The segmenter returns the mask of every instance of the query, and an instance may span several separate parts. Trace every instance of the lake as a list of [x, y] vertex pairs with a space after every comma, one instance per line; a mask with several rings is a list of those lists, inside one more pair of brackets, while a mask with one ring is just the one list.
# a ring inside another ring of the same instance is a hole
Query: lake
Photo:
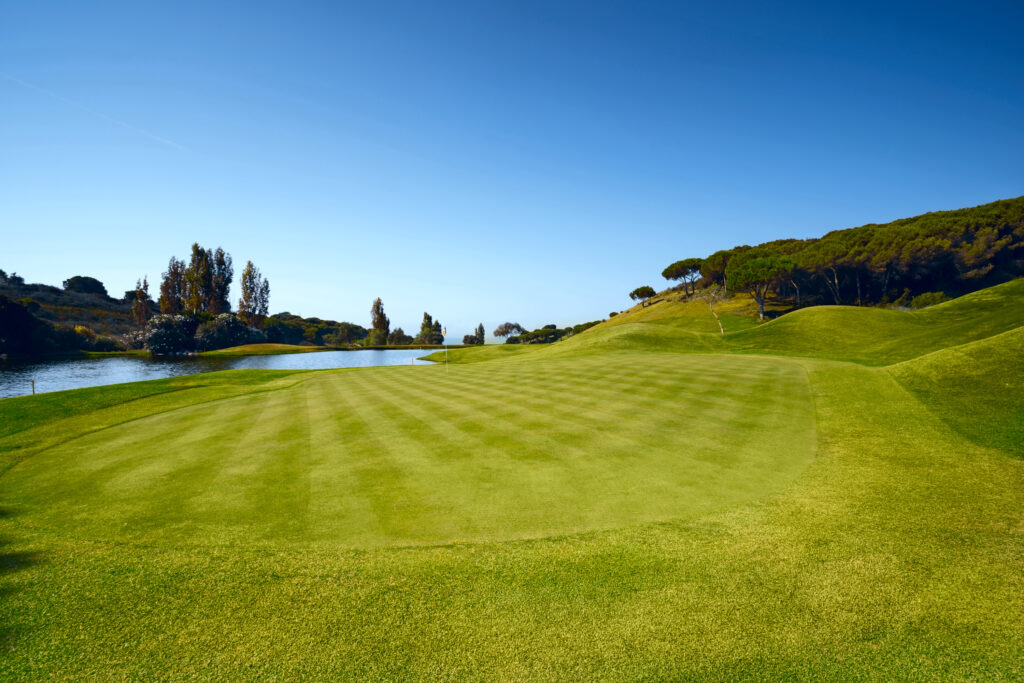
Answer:
[[327, 351], [263, 356], [221, 357], [190, 356], [167, 358], [121, 357], [87, 358], [68, 358], [37, 360], [0, 360], [0, 398], [31, 394], [34, 379], [36, 393], [155, 379], [230, 369], [323, 369], [418, 364], [431, 364], [415, 358], [434, 352], [426, 349]]

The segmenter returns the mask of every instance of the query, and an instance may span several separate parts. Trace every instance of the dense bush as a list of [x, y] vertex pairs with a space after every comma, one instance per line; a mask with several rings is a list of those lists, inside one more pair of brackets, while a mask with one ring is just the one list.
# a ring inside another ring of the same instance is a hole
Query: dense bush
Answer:
[[250, 328], [233, 314], [227, 313], [222, 313], [208, 322], [199, 325], [195, 337], [195, 347], [202, 351], [221, 349], [251, 343], [258, 339], [262, 340], [266, 338], [261, 332]]
[[400, 327], [394, 330], [388, 335], [387, 342], [389, 346], [399, 346], [412, 344], [414, 340], [413, 337], [405, 333], [403, 329]]
[[94, 278], [86, 276], [75, 276], [63, 281], [63, 288], [67, 291], [100, 296], [105, 297], [108, 295], [105, 287], [102, 282]]
[[543, 344], [555, 342], [582, 332], [604, 321], [592, 321], [590, 322], [582, 323], [572, 327], [560, 328], [553, 324], [546, 325], [538, 329], [507, 338], [505, 344]]
[[291, 344], [312, 344], [317, 345], [328, 344], [334, 346], [346, 346], [367, 337], [367, 329], [352, 323], [315, 318], [303, 318], [285, 311], [269, 317], [264, 322], [267, 341], [274, 343]]
[[559, 340], [567, 334], [571, 333], [571, 328], [559, 329], [553, 326], [545, 326], [543, 328], [523, 333], [515, 337], [511, 337], [506, 340], [506, 343], [513, 344], [539, 344], [552, 343]]
[[132, 350], [137, 350], [145, 348], [147, 335], [145, 330], [136, 330], [120, 335], [120, 342], [125, 349]]
[[79, 338], [79, 344], [78, 348], [82, 350], [100, 352], [109, 352], [125, 350], [127, 348], [119, 338], [106, 335], [97, 334], [91, 329], [81, 326], [75, 326], [74, 330]]
[[950, 300], [950, 298], [944, 292], [927, 292], [914, 297], [910, 302], [911, 308], [923, 308]]
[[193, 350], [196, 325], [195, 321], [184, 316], [158, 315], [149, 320], [146, 327], [145, 336], [145, 347], [156, 355], [170, 355], [182, 353]]
[[590, 328], [595, 326], [604, 321], [591, 321], [589, 322], [583, 323], [573, 326], [571, 330], [572, 335], [578, 334]]

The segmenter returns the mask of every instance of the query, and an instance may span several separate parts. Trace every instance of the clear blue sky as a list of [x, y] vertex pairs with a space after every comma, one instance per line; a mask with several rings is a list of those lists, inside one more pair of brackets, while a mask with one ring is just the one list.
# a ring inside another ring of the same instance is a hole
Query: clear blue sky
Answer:
[[118, 295], [144, 274], [156, 282], [170, 255], [186, 256], [191, 242], [227, 249], [240, 267], [251, 258], [272, 282], [271, 310], [367, 323], [372, 298], [381, 296], [393, 324], [415, 331], [424, 310], [443, 321], [456, 342], [477, 323], [568, 324], [602, 317], [629, 304], [627, 292], [643, 283], [662, 288], [661, 270], [673, 260], [773, 238], [816, 236], [833, 229], [1024, 195], [1024, 9], [1020, 2], [525, 2], [343, 2], [0, 2], [0, 267], [52, 285], [74, 274], [94, 275]]

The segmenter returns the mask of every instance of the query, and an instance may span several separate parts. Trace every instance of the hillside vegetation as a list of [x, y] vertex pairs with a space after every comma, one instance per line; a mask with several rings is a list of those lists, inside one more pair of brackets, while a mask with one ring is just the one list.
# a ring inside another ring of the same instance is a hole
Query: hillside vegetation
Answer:
[[710, 307], [672, 293], [555, 344], [490, 346], [454, 350], [451, 364], [309, 372], [234, 371], [0, 401], [0, 501], [3, 678], [376, 679], [786, 679], [1013, 680], [1024, 674], [1024, 456], [1021, 451], [1024, 284], [1014, 281], [917, 312], [822, 306], [757, 325], [743, 296]]
[[[1024, 277], [917, 311], [847, 306], [819, 306], [799, 310], [760, 324], [750, 315], [754, 307], [749, 298], [741, 295], [713, 304], [714, 314], [706, 301], [667, 292], [652, 304], [637, 306], [568, 339], [544, 347], [492, 346], [462, 349], [448, 353], [450, 362], [464, 363], [541, 353], [543, 357], [641, 349], [652, 352], [715, 353], [750, 353], [835, 359], [870, 365], [885, 365], [916, 357], [932, 351], [992, 336], [1024, 325]], [[430, 360], [443, 360], [443, 354], [433, 354]]]
[[895, 221], [832, 231], [819, 238], [774, 240], [754, 246], [740, 245], [698, 259], [695, 254], [668, 265], [661, 274], [668, 280], [682, 280], [682, 288], [690, 293], [713, 284], [749, 292], [761, 303], [768, 291], [799, 304], [889, 304], [922, 306], [1024, 276], [1024, 196], [964, 209], [934, 212]]

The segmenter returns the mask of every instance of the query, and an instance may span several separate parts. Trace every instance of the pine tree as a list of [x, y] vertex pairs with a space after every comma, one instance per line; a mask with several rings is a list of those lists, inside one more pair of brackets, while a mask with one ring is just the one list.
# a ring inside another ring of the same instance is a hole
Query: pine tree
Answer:
[[485, 342], [485, 332], [484, 327], [482, 323], [477, 326], [475, 335], [476, 339], [476, 344], [483, 345]]

